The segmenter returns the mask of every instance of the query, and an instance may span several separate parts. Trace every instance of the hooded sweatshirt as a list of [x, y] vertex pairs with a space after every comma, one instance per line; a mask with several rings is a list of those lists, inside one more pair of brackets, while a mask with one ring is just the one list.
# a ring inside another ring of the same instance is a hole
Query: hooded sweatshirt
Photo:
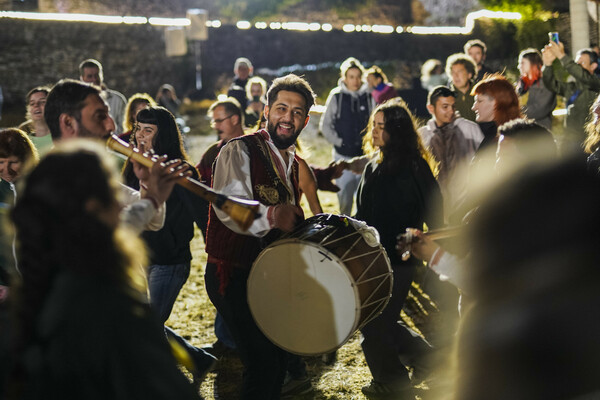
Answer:
[[326, 109], [322, 116], [320, 123], [320, 130], [328, 141], [333, 144], [336, 152], [341, 155], [348, 157], [353, 157], [362, 155], [362, 138], [365, 132], [370, 114], [376, 105], [371, 95], [368, 85], [365, 83], [356, 91], [350, 91], [341, 78], [337, 87], [331, 91], [326, 102]]

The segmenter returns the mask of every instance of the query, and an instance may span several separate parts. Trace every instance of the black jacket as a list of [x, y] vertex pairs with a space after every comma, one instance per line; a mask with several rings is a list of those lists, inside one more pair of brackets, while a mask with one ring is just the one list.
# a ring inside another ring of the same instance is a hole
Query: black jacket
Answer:
[[403, 263], [395, 248], [396, 237], [404, 232], [407, 227], [422, 229], [425, 221], [430, 229], [442, 226], [443, 222], [442, 196], [438, 184], [425, 160], [419, 158], [405, 161], [399, 168], [394, 168], [392, 172], [385, 171], [376, 159], [370, 161], [365, 168], [357, 193], [357, 211], [356, 218], [364, 221], [378, 230], [381, 243], [386, 250], [392, 265], [398, 265]]

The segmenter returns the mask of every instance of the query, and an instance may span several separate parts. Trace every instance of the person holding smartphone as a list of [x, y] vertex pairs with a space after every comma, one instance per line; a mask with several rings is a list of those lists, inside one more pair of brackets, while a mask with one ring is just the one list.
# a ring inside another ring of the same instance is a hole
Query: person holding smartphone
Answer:
[[[598, 55], [591, 49], [585, 48], [578, 51], [574, 60], [565, 53], [563, 43], [559, 41], [557, 35], [551, 35], [552, 38], [542, 51], [542, 58], [544, 66], [542, 70], [543, 84], [551, 91], [566, 98], [567, 114], [565, 118], [565, 131], [560, 148], [563, 154], [571, 152], [582, 152], [582, 144], [585, 139], [584, 125], [589, 112], [590, 107], [600, 91], [600, 78], [593, 73], [598, 66]], [[567, 82], [561, 81], [554, 72], [553, 64], [557, 58], [573, 80]]]

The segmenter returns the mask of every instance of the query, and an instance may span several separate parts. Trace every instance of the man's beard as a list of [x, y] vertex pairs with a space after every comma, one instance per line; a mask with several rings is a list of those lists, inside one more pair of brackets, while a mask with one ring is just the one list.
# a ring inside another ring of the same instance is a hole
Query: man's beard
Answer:
[[[282, 150], [286, 149], [295, 143], [302, 129], [294, 130], [294, 134], [287, 138], [282, 138], [277, 135], [277, 125], [269, 123], [267, 125], [267, 130], [273, 142], [278, 149]], [[291, 124], [294, 129], [296, 127], [292, 124]]]
[[102, 140], [110, 138], [111, 132], [109, 132], [102, 136], [99, 136], [86, 129], [80, 121], [79, 126], [78, 137], [85, 138], [94, 138]]

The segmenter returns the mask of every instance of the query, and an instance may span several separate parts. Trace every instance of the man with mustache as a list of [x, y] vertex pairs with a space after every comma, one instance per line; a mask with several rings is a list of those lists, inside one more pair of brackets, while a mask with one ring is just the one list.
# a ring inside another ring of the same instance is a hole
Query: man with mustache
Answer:
[[268, 340], [255, 323], [249, 308], [246, 295], [246, 286], [251, 266], [263, 247], [277, 237], [281, 231], [291, 231], [298, 220], [304, 217], [299, 205], [298, 172], [294, 143], [302, 130], [308, 122], [308, 113], [314, 102], [314, 94], [309, 84], [294, 74], [275, 79], [267, 94], [268, 103], [264, 111], [267, 121], [267, 129], [232, 139], [222, 149], [216, 159], [213, 170], [213, 188], [228, 195], [260, 201], [260, 215], [246, 232], [242, 232], [230, 218], [215, 207], [211, 207], [206, 240], [208, 259], [205, 275], [206, 290], [211, 300], [223, 318], [232, 335], [244, 366], [242, 399], [279, 399], [287, 365], [287, 353]]
[[[49, 128], [54, 142], [78, 138], [86, 138], [100, 140], [106, 140], [115, 129], [115, 123], [110, 115], [108, 106], [101, 96], [100, 89], [94, 86], [68, 79], [63, 79], [54, 86], [48, 95], [44, 112], [44, 117]], [[164, 224], [165, 208], [164, 203], [169, 196], [180, 173], [189, 174], [183, 169], [179, 170], [180, 161], [165, 163], [166, 158], [160, 158], [151, 169], [140, 167], [138, 171], [141, 180], [145, 181], [147, 189], [143, 189], [138, 192], [121, 184], [122, 203], [125, 207], [121, 214], [122, 220], [135, 230], [140, 232], [146, 229], [151, 230], [160, 230]]]

